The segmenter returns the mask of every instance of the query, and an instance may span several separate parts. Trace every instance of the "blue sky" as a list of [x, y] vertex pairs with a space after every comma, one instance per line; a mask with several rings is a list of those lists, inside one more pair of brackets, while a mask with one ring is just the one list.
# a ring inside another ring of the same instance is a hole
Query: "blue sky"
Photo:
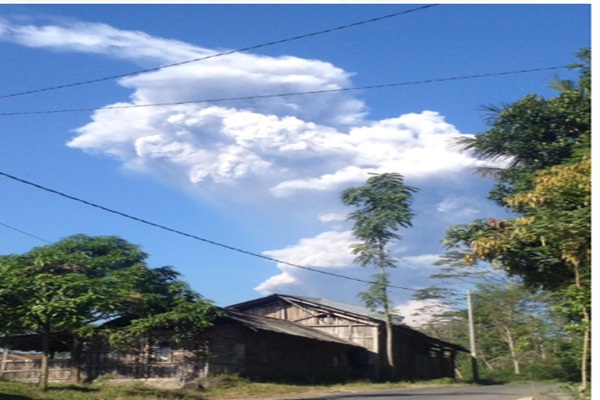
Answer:
[[[413, 228], [402, 231], [403, 240], [394, 248], [399, 264], [392, 277], [394, 285], [410, 288], [428, 286], [447, 226], [505, 214], [485, 198], [492, 183], [474, 175], [473, 168], [484, 164], [450, 146], [453, 139], [486, 131], [484, 106], [511, 103], [532, 92], [547, 97], [555, 95], [548, 82], [556, 76], [576, 80], [576, 72], [564, 69], [298, 96], [196, 103], [156, 107], [101, 109], [105, 107], [218, 99], [415, 82], [561, 66], [576, 62], [573, 54], [590, 43], [590, 4], [483, 4], [441, 5], [419, 10], [425, 4], [312, 4], [58, 5], [44, 4], [0, 5], [1, 95], [15, 94], [138, 71], [295, 37], [409, 10], [416, 11], [349, 28], [169, 68], [94, 83], [0, 98], [0, 113], [85, 109], [95, 110], [0, 116], [0, 172], [192, 235], [263, 256], [358, 279], [369, 279], [372, 271], [352, 265], [350, 225], [343, 219], [349, 211], [338, 201], [341, 190], [363, 184], [369, 173], [396, 172], [403, 174], [407, 184], [420, 188], [415, 196]], [[193, 288], [222, 307], [271, 293], [306, 295], [357, 303], [356, 292], [366, 289], [364, 284], [262, 259], [133, 221], [0, 176], [0, 254], [20, 253], [73, 234], [116, 235], [141, 246], [149, 255], [149, 266], [173, 265]], [[391, 297], [404, 313], [410, 313], [410, 291], [394, 289]]]

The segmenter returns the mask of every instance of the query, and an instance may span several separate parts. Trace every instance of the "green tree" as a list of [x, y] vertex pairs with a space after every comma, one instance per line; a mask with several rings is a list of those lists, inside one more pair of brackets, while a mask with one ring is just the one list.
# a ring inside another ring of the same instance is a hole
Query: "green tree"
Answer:
[[212, 320], [219, 315], [218, 309], [209, 301], [190, 288], [188, 284], [179, 279], [180, 274], [169, 266], [152, 269], [146, 269], [136, 277], [136, 291], [131, 293], [131, 300], [128, 305], [122, 309], [121, 318], [128, 323], [115, 329], [109, 329], [107, 333], [112, 344], [117, 348], [122, 348], [126, 347], [139, 337], [145, 337], [151, 342], [155, 333], [161, 331], [168, 331], [170, 339], [176, 342], [185, 342], [190, 344], [194, 347], [200, 347], [204, 331], [212, 325]]
[[[43, 358], [40, 386], [46, 390], [48, 382], [48, 374], [49, 344], [52, 333], [59, 331], [71, 332], [75, 338], [83, 337], [89, 334], [91, 324], [116, 315], [119, 306], [125, 299], [132, 270], [137, 268], [146, 256], [138, 247], [116, 237], [99, 237], [95, 238], [83, 235], [75, 235], [62, 240], [55, 244], [36, 248], [23, 255], [11, 255], [0, 258], [0, 284], [3, 302], [13, 311], [5, 323], [6, 328], [13, 332], [17, 331], [21, 333], [34, 332], [41, 335]], [[76, 362], [78, 357], [78, 340], [74, 340], [71, 351]]]
[[396, 260], [391, 256], [389, 247], [392, 242], [403, 238], [397, 233], [397, 229], [412, 227], [412, 221], [413, 214], [411, 210], [413, 195], [418, 189], [405, 185], [403, 176], [397, 173], [385, 173], [370, 177], [364, 186], [344, 190], [341, 194], [341, 199], [344, 205], [355, 207], [355, 210], [348, 215], [348, 220], [354, 220], [353, 235], [362, 242], [352, 245], [352, 252], [356, 255], [355, 262], [363, 267], [371, 265], [377, 268], [378, 272], [372, 276], [372, 283], [367, 291], [361, 292], [359, 296], [368, 308], [373, 309], [381, 308], [385, 316], [386, 324], [386, 355], [391, 377], [395, 378], [395, 365], [393, 353], [393, 339], [391, 306], [388, 294], [389, 278], [388, 268], [396, 267]]
[[[443, 340], [469, 347], [467, 312], [465, 308], [465, 285], [472, 285], [472, 303], [477, 357], [483, 369], [483, 375], [492, 379], [511, 379], [518, 376], [534, 379], [548, 379], [573, 378], [570, 369], [576, 357], [571, 354], [565, 354], [563, 350], [575, 346], [565, 327], [565, 318], [553, 309], [554, 300], [551, 293], [543, 291], [533, 292], [525, 287], [519, 279], [507, 278], [501, 271], [491, 270], [482, 265], [468, 266], [451, 256], [451, 265], [445, 264], [444, 272], [430, 276], [439, 281], [439, 285], [419, 290], [412, 297], [418, 300], [435, 300], [435, 306], [426, 306], [420, 312], [430, 317], [429, 321], [419, 328], [425, 333]], [[460, 364], [460, 376], [469, 376], [470, 363]], [[441, 262], [450, 262], [446, 259]]]
[[144, 262], [147, 255], [136, 246], [114, 236], [91, 237], [84, 235], [74, 235], [51, 245], [35, 248], [25, 254], [0, 257], [0, 304], [6, 309], [2, 313], [5, 333], [36, 333], [41, 335], [43, 359], [40, 386], [46, 390], [48, 383], [48, 362], [50, 351], [50, 337], [57, 332], [66, 332], [72, 336], [71, 353], [74, 368], [70, 377], [77, 382], [80, 378], [81, 352], [83, 340], [98, 333], [97, 326], [99, 322], [125, 316], [138, 320], [128, 330], [138, 332], [167, 322], [178, 331], [189, 330], [194, 322], [205, 328], [208, 322], [203, 319], [209, 315], [210, 302], [204, 301], [184, 284], [176, 279], [177, 274], [169, 268], [150, 270]]
[[465, 250], [465, 261], [472, 265], [478, 260], [486, 261], [512, 275], [520, 276], [528, 287], [559, 292], [565, 301], [561, 309], [573, 319], [573, 325], [582, 332], [584, 345], [582, 351], [581, 372], [582, 390], [587, 386], [591, 315], [590, 311], [591, 241], [591, 160], [590, 156], [591, 126], [590, 50], [583, 50], [578, 54], [582, 62], [574, 66], [581, 68], [581, 75], [577, 86], [561, 85], [562, 92], [554, 98], [547, 100], [531, 95], [500, 111], [490, 130], [464, 142], [465, 148], [486, 159], [504, 158], [510, 161], [507, 168], [490, 171], [498, 183], [489, 197], [514, 212], [518, 218], [499, 221], [491, 218], [449, 228], [445, 241], [448, 247]]
[[[461, 148], [484, 160], [503, 161], [506, 167], [502, 168], [484, 168], [479, 170], [482, 174], [492, 176], [498, 182], [490, 193], [489, 198], [503, 207], [508, 206], [504, 198], [531, 189], [536, 172], [566, 162], [590, 143], [591, 123], [590, 53], [586, 48], [577, 54], [582, 61], [571, 66], [582, 70], [578, 84], [565, 84], [564, 81], [555, 80], [552, 85], [561, 89], [561, 94], [548, 100], [533, 93], [514, 103], [502, 107], [490, 106], [484, 107], [489, 113], [488, 121], [492, 127], [485, 133], [460, 139], [458, 143]], [[518, 208], [513, 210], [519, 212]]]
[[[514, 274], [530, 276], [531, 266], [524, 268], [517, 257], [511, 256], [510, 260], [505, 259], [506, 254], [515, 250], [513, 246], [516, 242], [521, 246], [531, 244], [542, 254], [552, 254], [556, 271], [546, 269], [549, 264], [540, 259], [540, 263], [534, 270], [540, 281], [534, 282], [530, 281], [530, 285], [547, 286], [550, 282], [562, 295], [561, 310], [572, 318], [571, 328], [583, 334], [583, 343], [581, 363], [582, 380], [580, 388], [585, 389], [588, 381], [589, 357], [591, 334], [591, 158], [586, 157], [579, 162], [556, 166], [543, 171], [537, 175], [532, 190], [520, 193], [507, 199], [508, 204], [523, 209], [523, 216], [506, 223], [505, 227], [493, 235], [479, 237], [472, 242], [473, 256], [485, 259], [501, 260], [505, 268]], [[562, 279], [557, 283], [556, 277], [559, 273]]]

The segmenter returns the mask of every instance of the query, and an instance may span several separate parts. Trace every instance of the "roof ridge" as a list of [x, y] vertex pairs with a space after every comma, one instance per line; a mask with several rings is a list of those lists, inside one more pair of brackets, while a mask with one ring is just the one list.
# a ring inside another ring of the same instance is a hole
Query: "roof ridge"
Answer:
[[[381, 320], [385, 319], [385, 313], [377, 310], [373, 311], [366, 307], [331, 299], [303, 296], [277, 294], [278, 296], [294, 298], [306, 301], [312, 301], [324, 306], [335, 308], [340, 308], [344, 311], [351, 312], [363, 316]], [[392, 314], [393, 323], [396, 325], [403, 325], [404, 316], [397, 314]]]

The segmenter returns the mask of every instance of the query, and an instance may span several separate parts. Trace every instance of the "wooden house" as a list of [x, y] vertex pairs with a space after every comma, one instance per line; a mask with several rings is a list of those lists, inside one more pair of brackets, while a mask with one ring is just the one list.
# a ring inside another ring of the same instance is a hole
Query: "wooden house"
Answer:
[[[326, 299], [275, 294], [269, 296], [233, 305], [228, 308], [247, 314], [289, 321], [351, 342], [361, 347], [365, 352], [354, 352], [353, 364], [360, 366], [373, 379], [379, 379], [385, 376], [387, 371], [385, 318], [382, 313], [373, 312], [365, 308]], [[405, 379], [432, 379], [455, 376], [455, 359], [458, 351], [468, 352], [465, 348], [430, 337], [401, 323], [401, 317], [395, 316], [393, 322], [393, 351], [397, 377]]]
[[245, 376], [278, 381], [287, 380], [310, 382], [340, 381], [365, 377], [367, 372], [363, 365], [356, 361], [365, 353], [364, 348], [344, 338], [283, 319], [265, 317], [228, 309], [223, 317], [218, 318], [213, 327], [207, 333], [207, 342], [210, 353], [206, 360], [206, 374], [235, 373]]
[[[367, 376], [363, 365], [355, 362], [365, 350], [351, 341], [290, 321], [243, 313], [233, 310], [224, 310], [222, 314], [195, 344], [172, 342], [168, 331], [156, 332], [151, 341], [140, 338], [136, 351], [113, 351], [105, 340], [90, 340], [85, 343], [80, 364], [77, 368], [69, 358], [50, 360], [50, 381], [71, 381], [76, 372], [83, 381], [90, 382], [99, 379], [110, 379], [116, 381], [140, 380], [163, 387], [177, 387], [216, 374], [238, 374], [243, 376], [275, 381], [296, 381], [311, 382], [340, 381]], [[37, 381], [40, 375], [41, 361], [11, 361], [6, 355], [0, 367], [0, 377], [13, 380]], [[13, 349], [39, 351], [41, 342], [39, 335], [19, 335], [5, 340]], [[71, 338], [63, 333], [58, 333], [52, 337], [51, 352], [68, 352]]]
[[[340, 381], [365, 378], [378, 379], [385, 377], [386, 368], [385, 345], [385, 323], [383, 315], [360, 307], [329, 300], [277, 294], [230, 306], [213, 322], [213, 326], [192, 344], [172, 342], [168, 330], [154, 333], [151, 338], [139, 338], [136, 351], [125, 352], [114, 351], [104, 339], [89, 340], [83, 345], [79, 364], [68, 358], [69, 346], [73, 339], [67, 333], [58, 333], [52, 336], [51, 351], [64, 356], [51, 361], [50, 380], [72, 381], [75, 376], [89, 382], [97, 379], [130, 380], [134, 379], [157, 383], [162, 387], [176, 387], [215, 374], [233, 374], [276, 381], [289, 380], [311, 382]], [[399, 379], [430, 379], [454, 376], [454, 364], [457, 351], [467, 351], [462, 347], [432, 338], [401, 323], [401, 318], [397, 317], [393, 323], [394, 355]], [[0, 376], [7, 379], [22, 380], [38, 380], [41, 361], [10, 360], [5, 356], [0, 367]], [[5, 339], [5, 344], [14, 350], [39, 351], [41, 342], [39, 335], [20, 335]], [[109, 323], [118, 325], [128, 322], [116, 320]]]

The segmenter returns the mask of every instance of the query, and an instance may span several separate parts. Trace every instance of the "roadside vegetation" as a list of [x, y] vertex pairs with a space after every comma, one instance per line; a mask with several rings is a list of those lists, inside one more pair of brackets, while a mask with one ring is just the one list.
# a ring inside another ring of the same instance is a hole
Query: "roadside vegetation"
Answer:
[[60, 384], [51, 383], [46, 391], [41, 390], [35, 383], [0, 381], [0, 399], [5, 400], [156, 400], [207, 400], [230, 399], [273, 398], [283, 397], [288, 398], [312, 396], [325, 396], [329, 394], [351, 393], [383, 389], [429, 387], [456, 385], [463, 385], [446, 379], [422, 382], [400, 382], [374, 383], [363, 381], [340, 384], [303, 384], [255, 382], [235, 376], [229, 376], [219, 377], [218, 382], [204, 389], [198, 388], [171, 390], [151, 388], [141, 383], [122, 385], [111, 385], [104, 382], [86, 385]]
[[[408, 382], [404, 381], [375, 383], [367, 381], [361, 381], [338, 384], [302, 384], [257, 382], [233, 375], [217, 376], [212, 385], [206, 388], [199, 387], [184, 389], [162, 389], [152, 388], [141, 383], [121, 385], [112, 385], [105, 382], [90, 384], [50, 384], [47, 391], [43, 391], [35, 383], [0, 381], [0, 399], [5, 400], [166, 400], [223, 400], [256, 399], [298, 399], [302, 398], [356, 393], [390, 389], [404, 389], [425, 388], [472, 385], [471, 383], [454, 381], [448, 378], [421, 382]], [[578, 394], [576, 385], [563, 383], [558, 383], [557, 389], [542, 395], [539, 400], [557, 399], [557, 393], [569, 396], [569, 400], [590, 400], [590, 390]]]
[[[582, 394], [589, 390], [591, 359], [591, 96], [590, 50], [585, 48], [577, 54], [580, 62], [572, 66], [581, 70], [578, 82], [556, 79], [551, 86], [559, 91], [556, 97], [547, 99], [531, 94], [514, 103], [498, 107], [488, 106], [490, 129], [483, 133], [462, 139], [457, 145], [481, 159], [504, 162], [504, 168], [483, 168], [478, 171], [496, 182], [488, 198], [512, 213], [513, 218], [500, 220], [489, 218], [449, 227], [444, 242], [447, 252], [438, 263], [440, 267], [431, 278], [435, 285], [416, 292], [415, 300], [428, 300], [438, 308], [421, 309], [422, 313], [433, 318], [422, 330], [429, 335], [470, 348], [465, 301], [466, 285], [472, 291], [476, 357], [481, 379], [510, 382], [517, 380], [554, 380], [578, 382]], [[471, 359], [466, 357], [459, 364], [460, 379], [471, 379]]]

